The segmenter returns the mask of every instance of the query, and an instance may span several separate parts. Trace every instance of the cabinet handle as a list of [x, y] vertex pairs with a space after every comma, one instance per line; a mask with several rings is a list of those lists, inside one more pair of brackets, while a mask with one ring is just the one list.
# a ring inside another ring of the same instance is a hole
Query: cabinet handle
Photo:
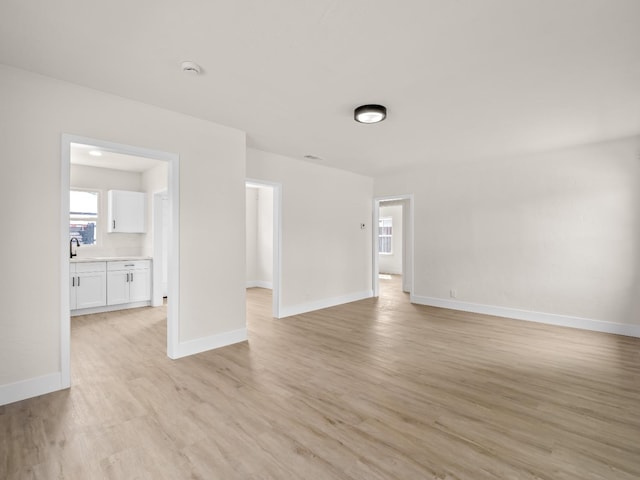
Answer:
[[75, 287], [75, 276], [73, 276], [72, 279], [72, 287]]
[[80, 278], [78, 275], [77, 282], [77, 286], [80, 287]]
[[129, 273], [127, 273], [126, 276], [126, 281], [128, 284], [129, 280]]
[[112, 226], [113, 230], [115, 230], [116, 226], [116, 222], [114, 219], [112, 222], [113, 228]]
[[133, 271], [130, 275], [131, 281], [132, 283], [133, 281]]

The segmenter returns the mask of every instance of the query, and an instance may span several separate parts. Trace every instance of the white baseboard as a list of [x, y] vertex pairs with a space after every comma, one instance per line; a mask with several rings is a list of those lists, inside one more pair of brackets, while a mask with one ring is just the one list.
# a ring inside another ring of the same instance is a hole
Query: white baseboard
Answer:
[[241, 329], [235, 330], [207, 337], [192, 340], [179, 343], [176, 350], [175, 355], [171, 358], [175, 359], [215, 349], [242, 342], [248, 339], [247, 328], [243, 328]]
[[640, 337], [640, 325], [634, 325], [622, 324], [571, 316], [524, 310], [506, 307], [478, 304], [467, 302], [430, 297], [411, 295], [411, 302], [417, 304], [490, 315], [513, 319], [594, 331], [636, 337]]
[[60, 390], [64, 389], [60, 372], [46, 375], [25, 380], [5, 385], [0, 386], [0, 405], [4, 405]]
[[283, 318], [335, 306], [365, 299], [373, 296], [372, 290], [358, 292], [342, 296], [319, 300], [307, 303], [290, 306], [283, 306], [280, 310], [280, 318]]
[[272, 282], [265, 281], [261, 280], [247, 280], [246, 283], [246, 288], [257, 288], [272, 289]]
[[82, 315], [115, 311], [127, 309], [137, 308], [151, 306], [151, 301], [142, 301], [140, 302], [135, 302], [115, 305], [73, 310], [70, 311], [70, 316], [72, 317]]

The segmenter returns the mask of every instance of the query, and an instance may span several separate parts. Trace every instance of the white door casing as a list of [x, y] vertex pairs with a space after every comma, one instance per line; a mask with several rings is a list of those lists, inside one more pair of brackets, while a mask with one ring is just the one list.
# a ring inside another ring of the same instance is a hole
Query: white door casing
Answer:
[[403, 291], [413, 294], [414, 276], [414, 198], [413, 194], [403, 194], [401, 195], [395, 195], [376, 197], [373, 200], [373, 225], [372, 234], [373, 250], [372, 261], [373, 265], [372, 272], [372, 284], [374, 297], [379, 297], [379, 267], [378, 244], [378, 229], [380, 204], [383, 202], [400, 201], [406, 201], [403, 205]]
[[168, 189], [170, 213], [169, 218], [170, 226], [168, 280], [168, 294], [171, 299], [167, 308], [167, 355], [171, 358], [177, 358], [179, 349], [179, 233], [180, 229], [179, 188], [179, 158], [178, 154], [110, 142], [92, 138], [68, 134], [61, 134], [61, 173], [60, 182], [61, 186], [60, 207], [60, 270], [61, 274], [60, 291], [60, 317], [61, 321], [60, 336], [60, 370], [61, 388], [70, 387], [70, 303], [71, 297], [69, 277], [70, 266], [69, 257], [69, 203], [71, 143], [89, 145], [106, 151], [154, 159], [168, 162]]
[[281, 287], [282, 228], [282, 185], [279, 183], [256, 179], [252, 179], [246, 178], [246, 186], [255, 186], [273, 188], [273, 257], [272, 280], [272, 316], [280, 319], [281, 301], [282, 296]]

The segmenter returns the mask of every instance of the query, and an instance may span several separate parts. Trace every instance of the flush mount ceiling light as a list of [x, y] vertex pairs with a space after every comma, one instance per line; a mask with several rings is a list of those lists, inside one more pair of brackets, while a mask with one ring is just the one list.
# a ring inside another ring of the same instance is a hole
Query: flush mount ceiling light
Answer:
[[183, 71], [188, 74], [193, 75], [195, 76], [200, 74], [201, 72], [201, 67], [197, 64], [194, 62], [188, 61], [184, 61], [181, 65]]
[[358, 107], [354, 110], [354, 118], [357, 122], [370, 124], [380, 122], [386, 118], [387, 109], [384, 106], [375, 104], [371, 104], [367, 105], [363, 105]]
[[89, 153], [89, 155], [97, 157], [102, 156], [102, 152], [98, 150], [91, 150], [87, 153]]

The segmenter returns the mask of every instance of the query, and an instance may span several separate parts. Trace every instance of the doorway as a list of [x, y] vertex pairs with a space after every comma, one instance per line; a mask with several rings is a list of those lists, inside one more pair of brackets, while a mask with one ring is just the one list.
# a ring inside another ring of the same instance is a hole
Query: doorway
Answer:
[[[168, 283], [167, 289], [170, 300], [167, 307], [167, 355], [174, 359], [178, 344], [179, 310], [179, 180], [179, 158], [177, 154], [158, 151], [85, 137], [63, 134], [61, 140], [61, 210], [60, 233], [61, 245], [60, 249], [61, 287], [61, 327], [60, 331], [61, 373], [63, 388], [70, 387], [70, 284], [69, 280], [70, 262], [70, 218], [71, 162], [72, 150], [79, 147], [90, 148], [100, 152], [105, 152], [118, 156], [138, 157], [141, 161], [146, 160], [166, 162], [166, 187], [169, 213], [168, 220], [169, 238], [167, 239], [168, 249], [167, 261]], [[104, 256], [105, 250], [97, 249], [95, 257]]]
[[373, 261], [373, 275], [372, 284], [375, 298], [380, 295], [380, 284], [381, 280], [388, 284], [397, 285], [397, 288], [410, 295], [413, 290], [413, 194], [381, 197], [374, 198]]
[[280, 318], [281, 292], [281, 184], [261, 180], [247, 179], [246, 184], [246, 287], [270, 289], [272, 296], [272, 318]]
[[153, 194], [153, 217], [152, 222], [153, 240], [153, 255], [154, 259], [153, 278], [152, 306], [160, 306], [168, 296], [169, 256], [170, 232], [170, 205], [168, 191], [162, 190]]

